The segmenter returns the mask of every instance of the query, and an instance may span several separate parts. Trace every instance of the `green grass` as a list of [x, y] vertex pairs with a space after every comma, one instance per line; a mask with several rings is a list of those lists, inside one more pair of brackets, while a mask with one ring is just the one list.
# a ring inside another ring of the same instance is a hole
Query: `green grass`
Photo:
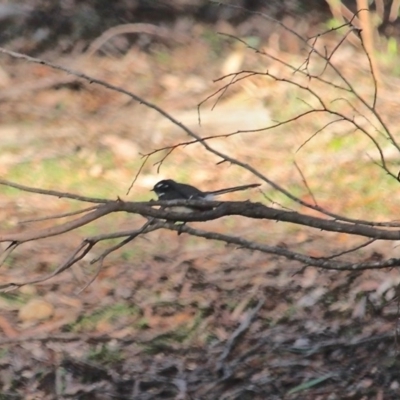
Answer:
[[6, 309], [12, 310], [16, 308], [18, 308], [25, 303], [29, 298], [29, 296], [25, 294], [19, 292], [17, 293], [0, 293], [0, 308], [4, 310], [8, 310]]
[[[64, 190], [67, 188], [72, 192], [85, 190], [85, 194], [89, 196], [95, 193], [99, 197], [109, 194], [115, 187], [113, 183], [106, 180], [102, 180], [102, 184], [99, 186], [99, 179], [90, 177], [86, 172], [90, 166], [78, 156], [72, 156], [64, 159], [60, 159], [44, 160], [39, 163], [22, 163], [12, 168], [9, 174], [9, 180], [17, 182], [29, 182], [37, 187], [46, 188], [51, 188], [55, 190]], [[107, 158], [99, 157], [99, 161], [104, 168], [108, 168]]]
[[96, 311], [89, 315], [84, 316], [79, 320], [77, 322], [66, 327], [66, 330], [72, 332], [85, 332], [90, 331], [95, 329], [97, 324], [101, 321], [106, 321], [111, 323], [114, 321], [118, 321], [119, 318], [126, 317], [139, 316], [139, 310], [136, 306], [131, 306], [121, 302], [122, 303], [117, 303], [110, 306], [104, 306], [97, 309]]
[[210, 55], [212, 55], [211, 59], [219, 59], [221, 54], [223, 53], [224, 46], [226, 45], [226, 37], [219, 35], [212, 29], [204, 29], [202, 35], [202, 39], [206, 42], [209, 47], [210, 51]]
[[101, 344], [91, 348], [87, 355], [87, 360], [93, 362], [99, 363], [103, 365], [111, 365], [123, 361], [124, 358], [122, 350], [118, 349], [114, 349], [108, 344]]
[[[7, 180], [24, 185], [45, 189], [49, 189], [61, 191], [66, 191], [82, 195], [93, 197], [115, 198], [119, 195], [125, 195], [128, 188], [129, 184], [125, 187], [122, 182], [104, 176], [106, 172], [115, 168], [115, 162], [111, 153], [107, 151], [103, 151], [92, 152], [91, 157], [87, 157], [78, 153], [69, 156], [38, 161], [21, 162], [11, 167], [7, 174]], [[21, 191], [10, 187], [2, 186], [0, 191], [9, 197], [21, 196]], [[142, 163], [139, 158], [126, 165], [132, 170], [132, 179]], [[97, 176], [93, 176], [90, 172], [94, 166], [99, 167], [102, 172]], [[140, 192], [139, 197], [143, 196]]]

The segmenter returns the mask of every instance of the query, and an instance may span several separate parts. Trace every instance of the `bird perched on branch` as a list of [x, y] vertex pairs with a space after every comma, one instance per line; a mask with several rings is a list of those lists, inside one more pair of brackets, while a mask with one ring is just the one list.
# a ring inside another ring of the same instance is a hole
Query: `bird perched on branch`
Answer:
[[[171, 179], [162, 180], [155, 185], [152, 190], [155, 192], [159, 200], [206, 200], [211, 201], [216, 196], [232, 192], [240, 191], [261, 186], [260, 184], [249, 184], [211, 191], [202, 191], [191, 185], [179, 183]], [[206, 210], [205, 208], [187, 207], [174, 207], [172, 211], [181, 212], [191, 212], [201, 210]]]

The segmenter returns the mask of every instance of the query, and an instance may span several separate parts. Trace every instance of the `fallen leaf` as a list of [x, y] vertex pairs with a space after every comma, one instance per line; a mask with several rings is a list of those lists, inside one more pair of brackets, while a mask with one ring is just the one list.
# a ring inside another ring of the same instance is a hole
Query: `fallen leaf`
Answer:
[[50, 318], [54, 312], [54, 308], [52, 304], [42, 299], [38, 298], [33, 298], [20, 308], [18, 315], [19, 319], [24, 322], [42, 320]]

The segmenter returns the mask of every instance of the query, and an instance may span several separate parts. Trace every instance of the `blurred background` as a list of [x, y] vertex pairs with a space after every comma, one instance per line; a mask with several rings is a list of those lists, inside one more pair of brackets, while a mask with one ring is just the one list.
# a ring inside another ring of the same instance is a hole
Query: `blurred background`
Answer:
[[[400, 280], [396, 270], [355, 273], [316, 270], [276, 257], [159, 230], [138, 239], [108, 257], [101, 271], [89, 262], [114, 241], [96, 248], [80, 263], [51, 280], [0, 296], [0, 329], [3, 346], [0, 383], [5, 398], [54, 398], [58, 396], [89, 398], [187, 398], [189, 392], [206, 399], [279, 398], [308, 381], [307, 393], [294, 391], [290, 398], [371, 398], [398, 398], [398, 361], [390, 342], [396, 319], [396, 288]], [[355, 120], [381, 144], [389, 168], [397, 175], [399, 157], [375, 111], [397, 139], [400, 79], [398, 1], [276, 0], [236, 0], [227, 6], [204, 0], [23, 0], [0, 0], [0, 47], [43, 59], [122, 88], [160, 107], [203, 137], [229, 134], [239, 131], [259, 130], [211, 140], [213, 147], [255, 168], [303, 200], [313, 201], [309, 188], [321, 206], [349, 217], [379, 221], [397, 219], [399, 204], [396, 181], [377, 165], [377, 150], [366, 135], [324, 113], [311, 114], [271, 130], [262, 129], [318, 106], [310, 93], [283, 80], [287, 79], [314, 88], [327, 105]], [[164, 160], [167, 150], [152, 152], [190, 140], [184, 132], [154, 111], [126, 96], [51, 68], [1, 54], [0, 61], [0, 177], [25, 185], [111, 199], [146, 200], [153, 198], [149, 190], [161, 179], [170, 178], [210, 190], [260, 181], [248, 171], [222, 161], [197, 144], [178, 147]], [[53, 271], [86, 236], [140, 227], [141, 216], [113, 215], [59, 238], [24, 244], [7, 260], [0, 273], [0, 284], [41, 277]], [[266, 221], [252, 221], [232, 217], [193, 226], [243, 237], [317, 257], [330, 256], [362, 243], [364, 239]], [[31, 194], [0, 186], [0, 227], [2, 232], [21, 232], [52, 226], [56, 221], [25, 222], [31, 219], [80, 209], [82, 203]], [[231, 357], [231, 375], [222, 382], [215, 367], [225, 342], [262, 295], [266, 299], [253, 326]], [[328, 83], [339, 84], [345, 76], [359, 95], [344, 94], [333, 85], [315, 84], [293, 70], [301, 69], [310, 49], [293, 32], [309, 40], [322, 52], [336, 50], [332, 59], [341, 76], [317, 57], [309, 57], [309, 72], [323, 77]], [[268, 205], [309, 212], [266, 184], [260, 189], [226, 195], [224, 199], [261, 201]], [[367, 337], [382, 335], [380, 348], [374, 341], [351, 352], [337, 345], [337, 352], [323, 351], [311, 357], [303, 353], [326, 340]], [[353, 261], [398, 256], [398, 244], [378, 241], [348, 257]], [[367, 58], [356, 31], [337, 29], [357, 11], [369, 7], [368, 19], [359, 14], [352, 24], [361, 29], [371, 58]], [[221, 93], [217, 92], [232, 78], [217, 79], [239, 71], [269, 72], [279, 80], [261, 74], [245, 78]], [[373, 102], [375, 89], [371, 65], [379, 88], [374, 112], [360, 101]], [[267, 337], [271, 340], [253, 357], [248, 352]], [[169, 382], [182, 378], [190, 389]], [[46, 340], [37, 342], [24, 339], [42, 335]], [[142, 170], [129, 194], [128, 190], [138, 171]], [[341, 390], [333, 377], [341, 378]], [[145, 165], [143, 155], [152, 153]], [[98, 273], [94, 282], [85, 286]]]

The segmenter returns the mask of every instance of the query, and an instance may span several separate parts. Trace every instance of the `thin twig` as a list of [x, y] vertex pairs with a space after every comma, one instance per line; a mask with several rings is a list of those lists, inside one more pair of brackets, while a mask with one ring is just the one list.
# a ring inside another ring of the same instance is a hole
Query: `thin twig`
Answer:
[[[88, 197], [69, 193], [52, 190], [48, 190], [37, 188], [35, 188], [15, 183], [2, 179], [0, 179], [0, 185], [11, 187], [24, 191], [44, 195], [53, 196], [59, 198], [66, 198], [86, 202], [101, 204], [107, 203], [111, 201], [106, 199]], [[1, 47], [0, 50], [1, 53]]]
[[351, 248], [347, 250], [342, 251], [338, 253], [336, 253], [326, 257], [322, 257], [325, 259], [332, 259], [340, 257], [346, 254], [352, 253], [362, 248], [364, 248], [373, 243], [377, 240], [375, 239], [370, 239], [357, 246]]
[[109, 254], [117, 250], [133, 240], [137, 237], [142, 234], [151, 232], [160, 229], [164, 225], [164, 221], [159, 221], [155, 222], [154, 219], [151, 219], [145, 223], [142, 227], [134, 231], [125, 239], [119, 243], [111, 247], [106, 250], [99, 256], [91, 260], [91, 264], [104, 260]]
[[93, 221], [113, 212], [117, 211], [120, 206], [118, 201], [114, 202], [110, 202], [97, 207], [95, 210], [79, 218], [48, 228], [13, 234], [0, 234], [0, 242], [8, 241], [21, 243], [30, 241], [59, 235], [83, 226]]
[[238, 341], [249, 328], [261, 308], [265, 302], [265, 298], [261, 298], [255, 307], [251, 310], [247, 312], [246, 317], [242, 321], [239, 326], [232, 334], [227, 341], [223, 351], [218, 360], [216, 370], [222, 370], [225, 361], [229, 355], [236, 345]]
[[0, 258], [0, 267], [1, 267], [10, 255], [20, 244], [19, 242], [15, 241], [9, 245], [1, 255]]
[[318, 204], [314, 195], [311, 189], [308, 184], [306, 179], [303, 173], [300, 168], [296, 162], [295, 160], [294, 163], [295, 167], [299, 173], [306, 188], [309, 194], [313, 200], [314, 201], [314, 205], [317, 206]]
[[148, 155], [143, 155], [144, 159], [139, 168], [134, 178], [127, 191], [126, 195], [127, 195], [131, 192], [130, 191], [134, 185], [138, 178], [140, 174], [148, 160], [150, 156], [150, 154]]
[[43, 277], [27, 281], [17, 282], [13, 282], [6, 284], [0, 286], [0, 292], [7, 292], [21, 287], [27, 285], [39, 283], [46, 281], [54, 277], [63, 272], [69, 268], [84, 257], [90, 251], [93, 246], [92, 243], [84, 242], [77, 248], [67, 260], [63, 263], [53, 272]]
[[59, 214], [43, 217], [18, 221], [19, 224], [23, 224], [28, 223], [43, 221], [53, 219], [58, 219], [67, 217], [81, 214], [90, 211], [97, 209], [97, 206], [93, 206], [87, 208], [72, 212], [67, 213]]
[[239, 236], [233, 236], [191, 228], [187, 225], [179, 226], [169, 223], [164, 225], [165, 229], [181, 232], [211, 240], [220, 241], [231, 244], [235, 244], [242, 248], [253, 250], [257, 250], [266, 253], [281, 256], [291, 260], [297, 261], [303, 264], [329, 270], [352, 271], [359, 271], [363, 270], [388, 268], [400, 266], [400, 258], [393, 258], [380, 261], [352, 262], [330, 260], [319, 257], [313, 257], [303, 254], [291, 251], [280, 246], [270, 246], [245, 239]]

